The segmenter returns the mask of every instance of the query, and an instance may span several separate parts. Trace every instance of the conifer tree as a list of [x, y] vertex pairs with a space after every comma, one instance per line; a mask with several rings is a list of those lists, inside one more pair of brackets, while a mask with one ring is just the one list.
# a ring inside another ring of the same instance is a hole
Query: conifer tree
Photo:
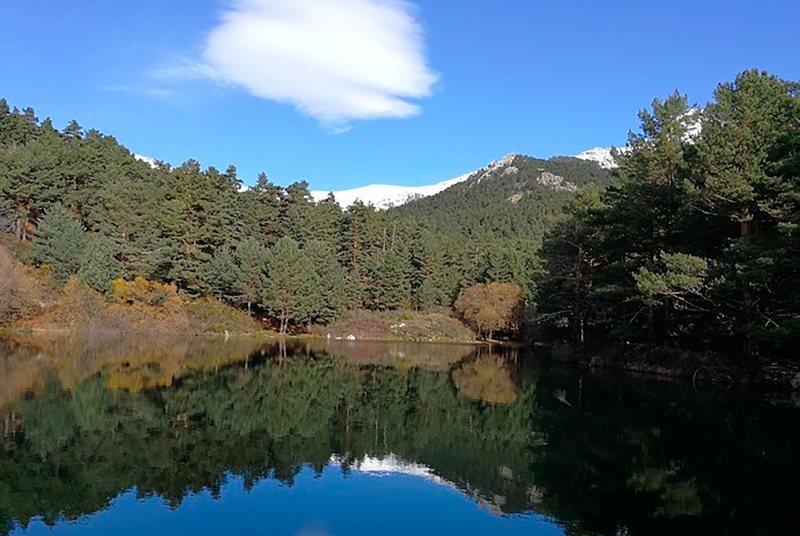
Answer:
[[52, 266], [55, 281], [59, 283], [65, 282], [68, 276], [78, 272], [86, 247], [87, 239], [86, 234], [80, 223], [69, 214], [62, 205], [54, 204], [40, 221], [34, 237], [34, 244], [30, 251], [30, 258], [35, 262]]
[[80, 267], [78, 271], [78, 277], [91, 287], [100, 292], [105, 292], [109, 290], [111, 281], [122, 276], [122, 269], [117, 257], [119, 253], [119, 248], [115, 241], [105, 236], [98, 234], [93, 234], [88, 237], [85, 251], [80, 260]]
[[230, 247], [226, 245], [217, 250], [212, 258], [206, 266], [206, 273], [205, 277], [207, 285], [214, 293], [218, 297], [237, 305], [241, 304], [241, 296], [237, 289], [239, 284], [245, 277], [236, 261], [233, 253]]
[[[233, 254], [233, 258], [237, 267], [232, 276], [222, 276], [233, 281], [232, 287], [236, 294], [238, 303], [246, 306], [249, 312], [254, 303], [258, 303], [267, 283], [267, 276], [271, 259], [269, 252], [256, 238], [250, 237], [237, 244]], [[223, 265], [217, 268], [225, 268], [228, 260], [223, 257], [221, 261]]]
[[344, 271], [336, 259], [336, 254], [333, 246], [326, 242], [318, 240], [314, 240], [307, 245], [304, 251], [309, 260], [317, 279], [318, 293], [314, 300], [313, 313], [315, 322], [327, 323], [335, 319], [345, 308], [348, 300], [345, 285], [345, 276]]
[[299, 247], [296, 241], [288, 237], [284, 237], [277, 242], [270, 252], [269, 263], [268, 280], [262, 294], [262, 305], [280, 320], [279, 332], [283, 334], [287, 332], [289, 322], [301, 324], [306, 324], [313, 318], [315, 311], [315, 305], [320, 295], [319, 283], [310, 260]]

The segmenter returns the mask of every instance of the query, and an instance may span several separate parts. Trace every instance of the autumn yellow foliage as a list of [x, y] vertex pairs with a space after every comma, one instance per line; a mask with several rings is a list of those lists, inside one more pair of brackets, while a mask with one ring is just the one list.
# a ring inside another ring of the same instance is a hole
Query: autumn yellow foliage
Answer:
[[523, 292], [521, 287], [513, 283], [499, 282], [490, 283], [473, 285], [463, 290], [454, 304], [454, 308], [464, 321], [477, 330], [480, 336], [491, 338], [496, 331], [516, 331], [522, 307]]
[[138, 304], [144, 304], [150, 306], [163, 306], [177, 303], [181, 303], [175, 283], [163, 283], [152, 281], [138, 275], [133, 281], [129, 281], [119, 278], [113, 280], [111, 294], [113, 301], [118, 303], [131, 305]]
[[471, 399], [484, 401], [493, 404], [510, 404], [516, 401], [517, 391], [510, 372], [505, 361], [501, 357], [490, 355], [483, 355], [472, 361], [466, 363], [452, 373], [453, 380], [456, 386], [463, 395]]
[[45, 296], [47, 285], [35, 277], [30, 269], [15, 259], [9, 250], [4, 246], [0, 244], [0, 324], [35, 314], [39, 311], [44, 300], [48, 300]]

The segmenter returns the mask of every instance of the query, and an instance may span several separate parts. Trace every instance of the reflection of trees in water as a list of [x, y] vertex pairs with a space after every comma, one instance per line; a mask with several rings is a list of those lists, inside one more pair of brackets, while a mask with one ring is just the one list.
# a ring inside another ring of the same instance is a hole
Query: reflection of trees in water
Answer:
[[511, 404], [517, 399], [516, 385], [515, 385], [505, 359], [496, 355], [481, 355], [476, 359], [462, 364], [452, 375], [454, 383], [462, 394], [473, 400], [482, 400], [489, 403]]
[[179, 372], [171, 387], [155, 387], [137, 391], [107, 389], [113, 368], [79, 381], [66, 391], [55, 378], [44, 383], [38, 396], [15, 403], [12, 411], [21, 416], [22, 432], [11, 433], [0, 454], [0, 529], [41, 514], [49, 521], [98, 511], [118, 494], [135, 486], [141, 496], [157, 495], [178, 506], [187, 493], [207, 489], [218, 495], [229, 474], [241, 476], [248, 488], [267, 476], [291, 484], [303, 466], [322, 471], [334, 454], [344, 467], [366, 454], [378, 458], [389, 454], [429, 466], [435, 474], [502, 512], [511, 513], [533, 510], [552, 516], [573, 534], [611, 533], [624, 526], [630, 534], [709, 533], [773, 533], [798, 520], [778, 482], [797, 481], [797, 415], [787, 409], [725, 403], [655, 382], [613, 383], [590, 376], [582, 380], [552, 372], [514, 384], [511, 368], [496, 356], [480, 355], [450, 373], [403, 367], [397, 369], [365, 364], [353, 365], [304, 347], [301, 355], [273, 361], [268, 354], [244, 364]]
[[[478, 408], [455, 392], [447, 373], [389, 369], [378, 366], [355, 366], [311, 353], [304, 357], [241, 365], [183, 373], [173, 387], [136, 390], [108, 390], [109, 380], [120, 372], [114, 367], [80, 382], [66, 392], [53, 376], [37, 397], [16, 403], [15, 410], [23, 415], [24, 433], [17, 434], [0, 461], [0, 510], [6, 517], [24, 521], [37, 514], [53, 519], [62, 516], [70, 518], [102, 508], [115, 495], [135, 485], [141, 495], [157, 494], [178, 505], [187, 492], [207, 488], [218, 494], [228, 472], [243, 476], [248, 486], [269, 475], [290, 484], [299, 470], [307, 464], [321, 470], [335, 453], [344, 456], [397, 453], [400, 457], [439, 460], [442, 472], [455, 481], [471, 482], [470, 469], [487, 467], [482, 458], [512, 459], [522, 445], [498, 443], [498, 438], [526, 441], [528, 422], [518, 419], [524, 412], [521, 405], [516, 413], [492, 408]], [[449, 463], [456, 448], [464, 453]], [[494, 477], [493, 467], [485, 472]]]
[[87, 378], [102, 372], [110, 388], [134, 391], [168, 385], [184, 370], [208, 370], [242, 360], [263, 345], [258, 341], [245, 338], [226, 340], [213, 338], [132, 337], [115, 334], [87, 337], [52, 334], [17, 340], [0, 337], [0, 412], [4, 406], [28, 393], [41, 393], [44, 387], [44, 379], [49, 375], [54, 375], [65, 389], [69, 389]]
[[549, 442], [532, 461], [537, 484], [545, 490], [540, 502], [540, 511], [555, 515], [574, 534], [615, 534], [623, 526], [629, 534], [787, 534], [797, 529], [800, 518], [795, 505], [799, 494], [785, 485], [800, 479], [800, 462], [795, 453], [800, 440], [800, 416], [794, 408], [765, 406], [748, 397], [723, 399], [716, 394], [701, 394], [667, 383], [640, 380], [608, 381], [591, 375], [578, 382], [571, 375], [547, 374], [539, 384], [536, 400], [539, 411], [538, 426]]

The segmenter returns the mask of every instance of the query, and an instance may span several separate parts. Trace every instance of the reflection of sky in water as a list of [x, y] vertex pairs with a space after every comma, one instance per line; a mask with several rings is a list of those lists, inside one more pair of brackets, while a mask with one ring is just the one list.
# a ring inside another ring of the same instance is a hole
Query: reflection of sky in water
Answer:
[[562, 531], [539, 516], [498, 517], [455, 489], [437, 484], [427, 479], [405, 474], [373, 475], [355, 472], [345, 477], [338, 467], [329, 467], [318, 478], [312, 470], [304, 470], [290, 488], [274, 480], [263, 480], [249, 492], [244, 491], [241, 479], [234, 479], [223, 488], [220, 499], [214, 500], [208, 492], [188, 496], [177, 510], [171, 510], [158, 498], [136, 501], [135, 493], [128, 493], [115, 500], [111, 508], [74, 523], [61, 523], [52, 530], [39, 521], [31, 523], [27, 531], [19, 530], [12, 534], [49, 535], [92, 534], [127, 535], [233, 534], [240, 536], [255, 535], [294, 536], [459, 535], [561, 535]]

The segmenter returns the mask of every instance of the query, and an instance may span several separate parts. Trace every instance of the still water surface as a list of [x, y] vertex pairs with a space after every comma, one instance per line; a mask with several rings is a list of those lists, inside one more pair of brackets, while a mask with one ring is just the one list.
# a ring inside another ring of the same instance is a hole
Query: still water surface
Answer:
[[581, 373], [543, 363], [531, 355], [451, 345], [345, 343], [265, 347], [249, 341], [157, 340], [54, 340], [0, 341], [0, 534], [193, 534], [262, 534], [296, 536], [425, 535], [538, 535], [797, 534], [800, 530], [800, 411], [788, 400], [760, 398], [699, 385]]

